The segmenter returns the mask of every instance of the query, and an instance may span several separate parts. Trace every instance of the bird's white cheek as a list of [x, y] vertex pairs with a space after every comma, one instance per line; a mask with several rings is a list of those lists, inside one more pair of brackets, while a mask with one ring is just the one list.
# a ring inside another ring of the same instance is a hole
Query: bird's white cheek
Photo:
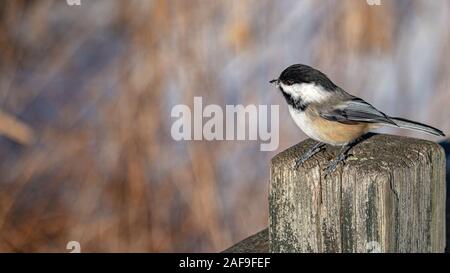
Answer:
[[332, 94], [326, 90], [322, 87], [315, 84], [308, 84], [304, 83], [300, 84], [295, 84], [288, 86], [280, 82], [281, 87], [288, 93], [295, 98], [301, 98], [303, 102], [308, 103], [317, 103], [325, 101]]
[[286, 85], [282, 83], [280, 83], [280, 85], [284, 92], [285, 92], [290, 95], [294, 98], [297, 98], [301, 96], [301, 95], [298, 89], [293, 86], [295, 85]]

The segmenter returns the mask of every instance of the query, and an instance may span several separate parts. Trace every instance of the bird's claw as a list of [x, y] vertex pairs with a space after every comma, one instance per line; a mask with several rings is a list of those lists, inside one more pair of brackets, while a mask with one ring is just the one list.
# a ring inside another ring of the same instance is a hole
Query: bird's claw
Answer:
[[324, 145], [320, 143], [318, 143], [311, 149], [300, 157], [301, 158], [296, 159], [293, 165], [294, 169], [297, 169], [305, 163], [306, 161], [319, 152], [323, 149]]
[[293, 165], [294, 169], [298, 169], [299, 167], [303, 165], [303, 163], [307, 161], [311, 156], [303, 156], [295, 160], [294, 164]]
[[345, 160], [346, 160], [348, 156], [341, 154], [335, 159], [330, 162], [323, 170], [325, 174], [325, 177], [327, 177], [333, 173], [337, 168], [340, 163], [343, 163], [341, 164], [345, 165]]
[[324, 173], [325, 173], [325, 177], [327, 177], [333, 173], [337, 168], [337, 167], [340, 162], [334, 161], [331, 162], [331, 163], [326, 166], [327, 167], [323, 169]]

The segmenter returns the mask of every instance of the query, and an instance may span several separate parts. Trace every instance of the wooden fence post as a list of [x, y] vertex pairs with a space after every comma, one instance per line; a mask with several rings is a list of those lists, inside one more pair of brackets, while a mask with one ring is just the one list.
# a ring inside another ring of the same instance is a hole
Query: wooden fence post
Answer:
[[389, 135], [372, 135], [351, 150], [352, 155], [344, 167], [340, 167], [330, 176], [325, 179], [322, 170], [337, 153], [339, 148], [327, 147], [327, 151], [319, 153], [309, 160], [298, 170], [294, 170], [292, 166], [295, 159], [315, 142], [309, 139], [279, 154], [272, 159], [269, 199], [269, 246], [271, 252], [444, 252], [445, 244], [445, 154], [438, 144], [428, 141]]

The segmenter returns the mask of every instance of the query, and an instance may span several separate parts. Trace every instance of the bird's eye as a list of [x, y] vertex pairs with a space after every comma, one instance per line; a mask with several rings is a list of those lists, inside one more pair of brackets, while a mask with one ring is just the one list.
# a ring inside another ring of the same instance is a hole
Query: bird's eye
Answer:
[[287, 80], [286, 83], [288, 85], [293, 85], [294, 83], [294, 81], [292, 80]]

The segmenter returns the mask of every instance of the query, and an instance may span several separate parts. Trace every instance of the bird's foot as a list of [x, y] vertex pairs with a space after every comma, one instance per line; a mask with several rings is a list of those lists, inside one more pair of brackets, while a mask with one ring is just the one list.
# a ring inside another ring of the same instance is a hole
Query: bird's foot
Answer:
[[298, 169], [299, 167], [303, 165], [303, 163], [307, 161], [307, 160], [313, 156], [314, 155], [310, 153], [306, 153], [304, 154], [299, 158], [295, 160], [294, 165], [294, 169]]
[[343, 153], [340, 153], [338, 157], [331, 161], [323, 170], [325, 173], [325, 177], [326, 177], [332, 174], [337, 168], [340, 163], [342, 163], [342, 165], [345, 165], [345, 160], [351, 155], [347, 155]]
[[310, 149], [299, 158], [295, 160], [294, 165], [294, 169], [298, 169], [299, 167], [303, 165], [303, 163], [322, 150], [325, 146], [325, 144], [323, 143], [318, 142]]

